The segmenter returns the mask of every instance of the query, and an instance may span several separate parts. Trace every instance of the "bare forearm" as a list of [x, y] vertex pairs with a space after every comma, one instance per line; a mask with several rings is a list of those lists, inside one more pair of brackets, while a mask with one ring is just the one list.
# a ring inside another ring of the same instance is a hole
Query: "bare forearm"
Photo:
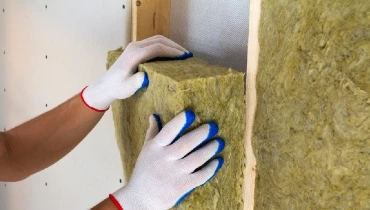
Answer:
[[117, 208], [109, 198], [106, 199], [102, 202], [90, 210], [117, 210]]
[[58, 161], [67, 154], [81, 142], [84, 138], [94, 127], [99, 121], [103, 115], [103, 113], [96, 112], [86, 107], [78, 96], [76, 96], [62, 104], [56, 108], [36, 118], [2, 134], [5, 138], [6, 147], [6, 156], [0, 159], [0, 166], [2, 166], [0, 173], [0, 179], [7, 181], [17, 181], [26, 178], [26, 177], [46, 168]]

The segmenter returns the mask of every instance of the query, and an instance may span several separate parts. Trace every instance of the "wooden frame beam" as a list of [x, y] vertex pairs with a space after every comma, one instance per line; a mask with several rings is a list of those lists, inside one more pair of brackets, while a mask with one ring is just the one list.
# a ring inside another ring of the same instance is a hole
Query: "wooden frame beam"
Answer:
[[257, 105], [256, 80], [257, 73], [258, 69], [259, 53], [260, 48], [259, 47], [258, 33], [259, 29], [261, 10], [261, 0], [251, 0], [250, 3], [249, 33], [248, 46], [248, 58], [247, 69], [246, 86], [247, 90], [246, 97], [246, 117], [247, 121], [245, 146], [246, 150], [246, 154], [247, 162], [244, 174], [243, 196], [244, 200], [244, 210], [254, 210], [254, 195], [256, 172], [256, 161], [253, 150], [252, 145], [253, 126], [255, 117], [255, 113]]
[[170, 33], [170, 0], [132, 0], [132, 41], [139, 41], [150, 37], [156, 35], [161, 35], [169, 37]]

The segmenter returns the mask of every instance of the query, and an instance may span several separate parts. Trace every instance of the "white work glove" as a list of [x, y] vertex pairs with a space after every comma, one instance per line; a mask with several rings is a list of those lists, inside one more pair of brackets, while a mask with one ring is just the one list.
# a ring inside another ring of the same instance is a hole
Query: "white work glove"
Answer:
[[[176, 140], [178, 136], [184, 132], [195, 120], [195, 114], [190, 111], [184, 111], [172, 120], [159, 132], [161, 125], [159, 117], [155, 115], [150, 116], [150, 126], [147, 132], [145, 143], [136, 163], [132, 176], [127, 185], [109, 197], [114, 202], [118, 209], [131, 210], [166, 210], [178, 204], [197, 187], [203, 185], [215, 175], [222, 166], [224, 162], [222, 158], [216, 158], [207, 162], [221, 152], [225, 146], [225, 142], [221, 139], [209, 140], [217, 134], [218, 130], [218, 126], [214, 123], [207, 123], [188, 133]], [[201, 168], [195, 172], [200, 166]]]
[[149, 83], [148, 76], [143, 72], [136, 73], [139, 64], [146, 62], [159, 57], [175, 59], [185, 59], [193, 56], [191, 53], [176, 43], [162, 36], [158, 35], [141, 41], [130, 43], [122, 54], [114, 64], [110, 68], [100, 80], [84, 89], [81, 93], [81, 97], [84, 103], [90, 108], [94, 110], [103, 112], [107, 110], [112, 102], [117, 99], [125, 99], [133, 95], [137, 91], [142, 88], [148, 86]]

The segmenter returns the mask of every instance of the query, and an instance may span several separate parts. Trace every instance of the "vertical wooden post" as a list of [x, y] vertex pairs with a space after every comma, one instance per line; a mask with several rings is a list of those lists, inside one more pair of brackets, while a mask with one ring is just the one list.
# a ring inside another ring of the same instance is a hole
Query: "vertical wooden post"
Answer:
[[170, 31], [170, 0], [132, 0], [132, 41], [139, 41], [150, 37], [156, 35], [161, 35], [169, 37]]
[[249, 23], [248, 58], [247, 69], [246, 86], [247, 90], [246, 99], [247, 106], [246, 117], [247, 121], [246, 136], [245, 145], [247, 162], [244, 174], [243, 196], [244, 202], [244, 210], [254, 210], [254, 195], [256, 172], [256, 160], [253, 152], [252, 145], [252, 141], [253, 127], [257, 103], [256, 88], [256, 78], [258, 69], [259, 53], [260, 48], [259, 47], [258, 35], [259, 29], [261, 10], [261, 0], [250, 0], [250, 12]]

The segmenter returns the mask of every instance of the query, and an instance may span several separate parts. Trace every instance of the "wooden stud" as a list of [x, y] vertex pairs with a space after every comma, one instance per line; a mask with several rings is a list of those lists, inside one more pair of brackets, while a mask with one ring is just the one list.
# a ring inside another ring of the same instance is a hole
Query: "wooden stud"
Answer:
[[170, 31], [170, 0], [132, 0], [132, 41], [139, 41], [150, 37], [156, 35], [161, 35], [169, 37]]
[[258, 35], [260, 19], [261, 9], [261, 0], [251, 0], [250, 3], [249, 35], [248, 46], [248, 52], [247, 75], [246, 80], [247, 94], [246, 98], [247, 106], [246, 117], [247, 121], [246, 138], [245, 143], [247, 163], [244, 173], [244, 183], [243, 190], [244, 206], [244, 210], [254, 210], [254, 192], [255, 188], [256, 166], [256, 160], [253, 152], [252, 145], [253, 126], [255, 115], [256, 108], [257, 104], [256, 87], [256, 79], [258, 68], [259, 52], [259, 48]]

